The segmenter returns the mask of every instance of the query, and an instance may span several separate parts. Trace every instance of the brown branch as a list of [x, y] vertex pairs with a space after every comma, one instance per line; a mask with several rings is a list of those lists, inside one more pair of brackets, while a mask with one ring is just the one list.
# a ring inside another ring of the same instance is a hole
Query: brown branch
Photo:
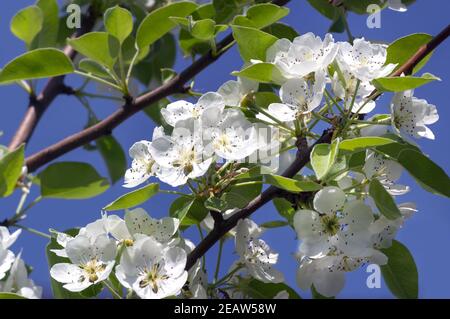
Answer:
[[[35, 129], [43, 114], [58, 95], [67, 94], [66, 87], [64, 84], [65, 75], [61, 76], [50, 78], [40, 94], [37, 96], [31, 95], [27, 110], [20, 124], [9, 145], [9, 150], [14, 150], [23, 143], [27, 143], [31, 137]], [[74, 37], [78, 37], [90, 31], [94, 27], [97, 17], [96, 13], [90, 12], [83, 20], [83, 24], [81, 28], [75, 32]], [[64, 49], [64, 53], [73, 61], [77, 53], [71, 46], [67, 45]]]
[[[196, 247], [188, 256], [185, 270], [189, 270], [195, 263], [201, 257], [218, 241], [228, 232], [237, 225], [238, 221], [249, 217], [257, 210], [275, 198], [284, 195], [281, 190], [273, 186], [266, 190], [254, 199], [244, 208], [236, 212], [233, 216], [219, 224], [215, 225], [213, 229]], [[307, 147], [305, 139], [300, 139], [298, 147], [297, 157], [294, 162], [282, 175], [286, 177], [293, 177], [309, 162], [312, 149], [316, 144], [323, 143], [330, 143], [332, 139], [334, 129], [329, 129], [323, 133], [321, 137], [310, 147]], [[423, 46], [403, 65], [391, 76], [399, 76], [403, 73], [411, 73], [415, 66], [450, 36], [450, 24], [427, 44]]]
[[[115, 128], [126, 120], [146, 107], [168, 96], [185, 91], [185, 84], [206, 68], [213, 63], [230, 48], [234, 37], [230, 34], [217, 44], [217, 51], [220, 54], [214, 54], [210, 51], [197, 60], [183, 71], [165, 84], [148, 93], [143, 95], [135, 100], [124, 104], [119, 110], [95, 125], [85, 129], [62, 140], [42, 150], [26, 159], [26, 165], [29, 172], [33, 172], [40, 167], [65, 154], [75, 149], [95, 140], [104, 135], [110, 134]], [[272, 3], [282, 6], [291, 0], [274, 0]]]

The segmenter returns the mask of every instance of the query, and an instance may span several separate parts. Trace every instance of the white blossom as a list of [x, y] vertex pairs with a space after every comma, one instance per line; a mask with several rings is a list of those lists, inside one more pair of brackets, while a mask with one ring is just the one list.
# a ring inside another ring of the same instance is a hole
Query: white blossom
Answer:
[[339, 52], [337, 56], [337, 60], [339, 64], [340, 69], [350, 73], [363, 82], [369, 82], [374, 79], [386, 76], [390, 74], [395, 69], [396, 65], [392, 64], [385, 65], [387, 55], [386, 46], [379, 44], [373, 44], [363, 39], [355, 39], [353, 45], [347, 42], [341, 42]]
[[240, 160], [245, 158], [254, 152], [258, 146], [257, 141], [257, 135], [255, 127], [248, 121], [240, 110], [230, 109], [220, 112], [216, 109], [209, 109], [204, 112], [202, 118], [203, 136], [206, 154], [210, 156], [214, 154], [224, 159], [231, 161]]
[[161, 114], [166, 122], [174, 128], [178, 122], [181, 121], [193, 118], [194, 119], [199, 119], [205, 110], [211, 108], [216, 108], [221, 111], [225, 108], [225, 101], [223, 97], [218, 93], [212, 92], [208, 92], [200, 97], [196, 104], [191, 103], [186, 101], [178, 101], [171, 103], [165, 108], [161, 110]]
[[178, 247], [169, 247], [160, 243], [151, 237], [146, 237], [136, 241], [133, 246], [127, 248], [123, 253], [121, 257], [120, 263], [116, 268], [116, 275], [121, 284], [126, 288], [131, 289], [142, 299], [158, 299], [178, 295], [185, 284], [189, 275], [185, 270], [186, 260], [187, 256], [185, 251]]
[[240, 260], [245, 266], [251, 276], [261, 281], [268, 283], [279, 283], [284, 281], [284, 275], [272, 267], [277, 263], [278, 258], [278, 254], [273, 251], [264, 241], [258, 238], [262, 234], [262, 229], [257, 226], [251, 219], [243, 219], [238, 222], [236, 229], [236, 236], [235, 238], [236, 250], [241, 258]]
[[391, 104], [392, 124], [397, 133], [407, 140], [411, 137], [418, 138], [426, 138], [434, 140], [435, 137], [433, 133], [427, 126], [438, 121], [439, 117], [437, 111], [436, 106], [429, 104], [426, 100], [418, 99], [413, 96], [413, 91], [398, 92], [394, 97]]
[[14, 253], [7, 249], [12, 246], [17, 239], [21, 232], [20, 229], [11, 234], [7, 228], [3, 226], [0, 226], [0, 280], [4, 278], [6, 274], [10, 269], [13, 263], [15, 258]]
[[50, 271], [51, 276], [57, 281], [63, 283], [63, 287], [70, 291], [77, 292], [81, 291], [108, 278], [111, 272], [115, 262], [116, 252], [116, 244], [114, 240], [109, 238], [105, 235], [90, 238], [85, 235], [78, 235], [67, 242], [65, 250], [71, 263], [60, 263], [53, 265]]
[[249, 93], [256, 92], [259, 86], [258, 82], [257, 82], [243, 78], [238, 77], [238, 80], [231, 80], [224, 83], [218, 90], [217, 94], [218, 92], [223, 98], [226, 106], [240, 106], [242, 101]]
[[17, 294], [29, 299], [38, 299], [42, 297], [42, 287], [36, 286], [33, 280], [29, 279], [27, 270], [24, 262], [19, 254], [15, 259], [12, 265], [7, 278], [4, 283], [0, 283], [0, 291], [6, 292], [13, 293]]
[[280, 70], [282, 74], [286, 79], [301, 78], [311, 73], [325, 70], [333, 61], [338, 51], [338, 47], [331, 34], [327, 34], [323, 40], [319, 37], [310, 32], [293, 39], [292, 43], [287, 39], [280, 39], [271, 47], [267, 50], [267, 61], [275, 64]]
[[152, 141], [151, 153], [156, 162], [160, 165], [160, 171], [157, 173], [160, 180], [174, 187], [184, 185], [188, 179], [199, 177], [205, 174], [212, 162], [213, 158], [205, 158], [204, 150], [198, 123], [194, 118], [189, 119], [177, 122], [171, 136], [161, 136]]
[[309, 81], [299, 78], [290, 79], [283, 84], [280, 90], [280, 95], [282, 103], [273, 103], [269, 105], [268, 110], [270, 114], [279, 120], [285, 122], [294, 121], [302, 116], [311, 112], [319, 106], [322, 100], [326, 82], [325, 73], [320, 71], [315, 73], [315, 80], [313, 84]]
[[406, 12], [407, 10], [407, 9], [406, 5], [402, 3], [402, 0], [387, 0], [389, 9], [400, 12]]
[[370, 241], [370, 235], [368, 228], [373, 219], [373, 214], [369, 206], [365, 205], [361, 200], [355, 200], [345, 203], [346, 198], [344, 193], [341, 189], [332, 186], [328, 186], [319, 191], [315, 196], [313, 201], [315, 210], [299, 210], [294, 217], [294, 227], [297, 232], [298, 236], [302, 241], [300, 248], [300, 252], [307, 256], [315, 258], [324, 256], [334, 251], [338, 251], [343, 252], [346, 256], [357, 257], [367, 255]]
[[390, 194], [395, 196], [399, 195], [403, 195], [409, 191], [409, 186], [397, 184], [396, 182], [401, 176], [403, 169], [401, 165], [394, 161], [390, 160], [379, 154], [373, 151], [368, 151], [363, 169], [365, 174], [368, 179], [377, 178]]

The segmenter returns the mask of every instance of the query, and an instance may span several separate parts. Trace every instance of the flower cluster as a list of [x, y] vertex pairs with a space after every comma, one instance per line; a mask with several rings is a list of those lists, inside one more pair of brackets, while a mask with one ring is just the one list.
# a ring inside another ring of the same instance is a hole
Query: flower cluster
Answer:
[[21, 252], [16, 256], [9, 248], [15, 243], [22, 230], [18, 230], [11, 234], [6, 227], [0, 226], [0, 292], [13, 293], [31, 299], [39, 299], [42, 295], [42, 288], [34, 284], [33, 280], [28, 278], [28, 270], [24, 262], [21, 257]]

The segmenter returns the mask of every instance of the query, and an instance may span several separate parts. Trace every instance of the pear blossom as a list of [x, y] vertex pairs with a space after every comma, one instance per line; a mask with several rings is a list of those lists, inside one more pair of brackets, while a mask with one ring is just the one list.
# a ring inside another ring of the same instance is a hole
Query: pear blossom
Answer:
[[180, 223], [179, 219], [169, 217], [165, 217], [161, 219], [153, 219], [143, 208], [137, 208], [132, 210], [127, 211], [123, 220], [118, 215], [111, 215], [106, 217], [107, 230], [116, 240], [128, 246], [133, 245], [133, 242], [138, 238], [137, 234], [143, 234], [141, 235], [151, 236], [156, 240], [162, 243], [169, 243], [172, 239], [172, 238], [178, 230]]
[[212, 162], [213, 157], [205, 158], [204, 149], [199, 130], [198, 124], [195, 119], [191, 118], [190, 119], [179, 121], [173, 130], [171, 136], [161, 136], [152, 141], [151, 154], [160, 167], [158, 174], [158, 178], [162, 181], [174, 187], [184, 185], [188, 179], [199, 177], [205, 174]]
[[202, 117], [203, 137], [205, 144], [205, 149], [207, 154], [214, 154], [226, 160], [232, 161], [244, 159], [255, 151], [257, 147], [257, 135], [255, 127], [248, 121], [240, 110], [232, 109], [228, 109], [221, 113], [216, 109], [209, 109], [204, 112]]
[[340, 69], [348, 72], [358, 79], [363, 82], [369, 82], [374, 79], [386, 76], [390, 74], [395, 69], [396, 65], [392, 64], [385, 65], [387, 55], [386, 46], [379, 44], [373, 44], [367, 41], [363, 38], [359, 39], [355, 39], [353, 45], [347, 42], [341, 42], [339, 52], [336, 58], [338, 62]]
[[406, 5], [402, 3], [402, 0], [387, 0], [389, 9], [400, 12], [406, 12], [407, 10], [407, 9]]
[[127, 248], [123, 253], [120, 260], [120, 264], [116, 267], [116, 275], [121, 284], [126, 288], [131, 289], [142, 299], [158, 299], [178, 295], [185, 284], [189, 275], [185, 270], [186, 260], [187, 256], [185, 251], [178, 247], [171, 247], [160, 243], [151, 237], [145, 237], [136, 241], [133, 246]]
[[230, 106], [239, 106], [244, 98], [250, 93], [258, 91], [259, 84], [258, 82], [243, 78], [239, 77], [238, 76], [237, 80], [231, 80], [226, 82], [218, 89], [217, 93], [221, 95], [224, 99], [225, 105]]
[[40, 299], [42, 296], [42, 287], [36, 286], [33, 280], [29, 279], [27, 270], [24, 262], [21, 258], [21, 253], [15, 259], [12, 265], [7, 278], [4, 283], [0, 283], [0, 291], [5, 292], [14, 293], [22, 296], [29, 299]]
[[[150, 177], [155, 176], [159, 168], [155, 162], [150, 152], [151, 142], [144, 140], [137, 142], [130, 148], [129, 153], [130, 157], [133, 158], [132, 164], [131, 168], [126, 171], [124, 179], [124, 187], [130, 188], [135, 187], [147, 181]], [[153, 133], [153, 139], [155, 139], [165, 134], [162, 127], [156, 127]]]
[[379, 154], [373, 151], [367, 151], [366, 161], [364, 165], [363, 170], [365, 174], [368, 179], [377, 178], [390, 194], [395, 196], [400, 195], [406, 194], [410, 190], [408, 186], [404, 185], [396, 184], [396, 182], [401, 176], [403, 169], [401, 165], [394, 161], [390, 160]]
[[437, 111], [436, 106], [429, 104], [425, 99], [418, 99], [412, 95], [414, 93], [411, 89], [410, 91], [400, 92], [395, 95], [391, 104], [392, 124], [396, 132], [404, 138], [409, 140], [409, 137], [435, 139], [433, 132], [426, 126], [438, 121], [439, 117]]
[[21, 232], [20, 229], [11, 234], [7, 228], [3, 226], [0, 226], [0, 280], [4, 278], [6, 274], [10, 269], [15, 259], [14, 253], [7, 248], [12, 246], [17, 239]]
[[273, 251], [264, 241], [258, 238], [263, 230], [250, 219], [244, 219], [239, 221], [236, 227], [236, 235], [235, 240], [236, 250], [240, 257], [240, 261], [246, 268], [251, 276], [261, 281], [268, 283], [279, 283], [284, 281], [284, 277], [282, 273], [273, 268], [278, 259], [278, 254]]
[[398, 231], [402, 226], [406, 220], [412, 216], [417, 210], [415, 203], [410, 202], [406, 202], [398, 205], [398, 207], [402, 216], [394, 220], [387, 219], [386, 217], [382, 215], [374, 222], [370, 225], [369, 230], [372, 234], [373, 247], [378, 249], [381, 248], [388, 248], [392, 245], [392, 241], [395, 237]]
[[99, 283], [107, 279], [113, 268], [115, 263], [116, 251], [117, 250], [115, 241], [109, 238], [105, 235], [101, 235], [97, 237], [90, 238], [85, 235], [78, 235], [71, 240], [67, 242], [65, 250], [71, 263], [58, 263], [52, 266], [50, 273], [53, 279], [64, 284], [63, 287], [68, 290], [74, 292], [79, 292], [84, 290], [92, 285]]
[[280, 39], [271, 47], [267, 50], [267, 62], [274, 63], [280, 70], [282, 74], [286, 79], [301, 78], [306, 76], [311, 73], [325, 70], [334, 60], [338, 50], [338, 46], [335, 42], [331, 34], [327, 34], [323, 40], [319, 37], [310, 32], [293, 39], [292, 43], [287, 39]]
[[171, 103], [165, 108], [161, 110], [161, 114], [166, 122], [173, 127], [176, 127], [177, 122], [193, 118], [194, 119], [199, 119], [205, 110], [211, 108], [216, 108], [221, 111], [225, 108], [225, 102], [224, 98], [221, 94], [214, 92], [208, 92], [200, 97], [196, 104], [191, 103], [186, 101], [178, 101]]
[[359, 200], [355, 200], [345, 203], [346, 199], [345, 194], [341, 189], [333, 186], [328, 186], [319, 191], [315, 196], [313, 202], [315, 210], [300, 209], [294, 216], [294, 227], [297, 232], [299, 239], [303, 241], [300, 246], [300, 252], [308, 257], [317, 258], [328, 254], [335, 251], [339, 251], [350, 257], [367, 256], [370, 239], [370, 234], [368, 228], [373, 220], [373, 214], [371, 208]]
[[268, 110], [270, 114], [279, 120], [285, 122], [293, 121], [311, 112], [319, 106], [322, 100], [325, 87], [326, 84], [325, 73], [320, 71], [315, 73], [315, 78], [314, 85], [300, 78], [296, 78], [290, 79], [283, 84], [280, 90], [280, 95], [282, 103], [273, 103], [269, 105]]

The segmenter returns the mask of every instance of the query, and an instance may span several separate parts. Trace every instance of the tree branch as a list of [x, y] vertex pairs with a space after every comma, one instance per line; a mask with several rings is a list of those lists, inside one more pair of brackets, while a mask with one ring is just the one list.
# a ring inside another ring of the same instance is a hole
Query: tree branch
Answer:
[[[282, 195], [284, 193], [273, 185], [266, 190], [254, 199], [244, 208], [238, 211], [231, 217], [220, 224], [220, 227], [214, 227], [212, 231], [204, 238], [188, 256], [185, 270], [189, 270], [196, 262], [200, 258], [219, 240], [228, 232], [237, 225], [238, 221], [249, 217], [257, 210], [273, 199]], [[297, 158], [282, 175], [286, 177], [293, 177], [309, 162], [312, 149], [317, 144], [331, 142], [334, 129], [327, 129], [322, 135], [312, 146], [307, 147], [305, 139], [299, 139]], [[399, 76], [403, 73], [411, 73], [415, 66], [450, 36], [450, 24], [427, 44], [423, 46], [403, 65], [391, 76]]]
[[[66, 94], [66, 87], [64, 84], [65, 75], [61, 76], [50, 78], [40, 94], [37, 96], [31, 95], [29, 104], [26, 112], [20, 124], [9, 145], [9, 150], [14, 150], [23, 143], [27, 143], [31, 137], [35, 129], [43, 114], [58, 95], [62, 94]], [[92, 30], [95, 24], [97, 17], [97, 15], [91, 11], [83, 20], [83, 24], [81, 28], [75, 32], [74, 37], [78, 37]], [[77, 53], [71, 46], [67, 45], [64, 49], [64, 53], [73, 61]]]
[[[230, 45], [234, 40], [232, 34], [230, 34], [217, 44], [217, 50], [218, 54], [214, 54], [210, 51], [197, 60], [183, 71], [165, 84], [148, 93], [141, 96], [134, 100], [124, 104], [120, 109], [108, 117], [96, 124], [64, 139], [42, 150], [26, 159], [26, 165], [29, 172], [33, 172], [40, 167], [65, 154], [75, 149], [95, 140], [104, 135], [110, 134], [114, 129], [130, 117], [150, 105], [168, 96], [178, 93], [184, 92], [185, 88], [184, 85], [207, 67], [213, 63], [231, 47]], [[272, 3], [282, 6], [291, 0], [274, 0]]]

